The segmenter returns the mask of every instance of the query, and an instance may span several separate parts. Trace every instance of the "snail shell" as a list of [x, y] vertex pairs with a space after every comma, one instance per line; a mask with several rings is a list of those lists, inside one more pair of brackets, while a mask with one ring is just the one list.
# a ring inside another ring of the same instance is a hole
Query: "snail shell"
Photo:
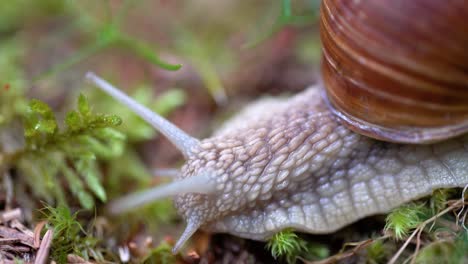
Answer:
[[351, 130], [378, 139], [395, 142], [416, 143], [426, 143], [438, 141], [468, 132], [468, 24], [465, 20], [468, 16], [468, 3], [464, 1], [415, 0], [409, 1], [403, 0], [381, 1], [377, 0], [357, 1], [323, 0], [321, 10], [322, 14], [320, 20], [323, 49], [322, 74], [328, 100], [332, 109], [347, 125]]

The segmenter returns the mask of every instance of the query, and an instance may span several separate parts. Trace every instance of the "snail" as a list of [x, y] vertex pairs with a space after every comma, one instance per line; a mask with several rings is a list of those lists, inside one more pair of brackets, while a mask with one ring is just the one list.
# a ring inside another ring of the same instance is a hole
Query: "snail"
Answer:
[[[98, 87], [134, 111], [171, 141], [184, 155], [186, 161], [172, 183], [118, 199], [109, 205], [110, 212], [120, 213], [164, 197], [173, 197], [178, 212], [187, 222], [186, 228], [173, 248], [176, 253], [199, 227], [212, 232], [221, 232], [256, 240], [265, 240], [285, 228], [316, 234], [330, 233], [367, 216], [384, 213], [406, 202], [428, 195], [436, 188], [462, 187], [468, 184], [468, 62], [468, 31], [465, 23], [468, 7], [461, 1], [446, 1], [441, 8], [433, 6], [440, 1], [417, 0], [413, 1], [349, 1], [323, 0], [321, 8], [321, 35], [323, 43], [322, 81], [289, 98], [270, 98], [255, 102], [225, 124], [209, 138], [199, 140], [188, 135], [165, 119], [141, 105], [104, 80], [90, 72], [86, 77]], [[417, 19], [413, 19], [415, 10], [422, 10]], [[434, 34], [434, 29], [445, 34]], [[405, 37], [415, 37], [416, 41]]]

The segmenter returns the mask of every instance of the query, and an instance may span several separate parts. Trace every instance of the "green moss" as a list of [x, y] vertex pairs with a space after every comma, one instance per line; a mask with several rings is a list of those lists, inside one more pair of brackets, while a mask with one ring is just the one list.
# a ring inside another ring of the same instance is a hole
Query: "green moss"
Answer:
[[416, 263], [433, 263], [434, 260], [437, 260], [437, 263], [468, 263], [468, 230], [464, 230], [456, 236], [454, 240], [437, 240], [424, 247], [418, 254], [416, 257]]
[[[113, 115], [93, 114], [86, 98], [82, 94], [78, 100], [78, 110], [67, 113], [65, 120], [66, 128], [60, 130], [54, 114], [48, 105], [38, 100], [31, 100], [28, 111], [24, 118], [24, 134], [26, 141], [26, 145], [20, 152], [18, 164], [21, 173], [30, 179], [34, 184], [33, 190], [38, 197], [44, 198], [50, 203], [56, 201], [63, 204], [68, 202], [64, 194], [66, 186], [77, 199], [83, 208], [90, 209], [94, 207], [95, 201], [94, 196], [103, 202], [107, 200], [107, 195], [101, 183], [102, 176], [97, 164], [97, 158], [108, 158], [116, 157], [122, 154], [125, 139], [124, 135], [114, 129], [123, 121], [118, 117]], [[62, 184], [62, 179], [66, 181], [66, 185]]]
[[296, 259], [302, 254], [307, 251], [307, 242], [295, 234], [291, 229], [287, 229], [276, 234], [269, 240], [266, 246], [269, 251], [270, 249], [272, 256], [276, 259], [284, 259], [288, 263], [296, 263]]
[[367, 247], [367, 263], [372, 264], [385, 263], [388, 256], [388, 253], [384, 245], [383, 240], [377, 240], [373, 242]]
[[385, 230], [392, 231], [396, 239], [400, 240], [406, 238], [408, 235], [410, 230], [414, 229], [419, 224], [428, 218], [428, 208], [424, 204], [418, 203], [410, 203], [392, 210], [387, 216], [386, 221]]
[[176, 263], [176, 256], [172, 254], [170, 245], [164, 242], [162, 242], [159, 246], [151, 250], [151, 251], [141, 262], [141, 263], [150, 264], [172, 264]]
[[430, 199], [430, 207], [432, 211], [432, 214], [436, 214], [442, 210], [447, 206], [447, 201], [456, 193], [454, 189], [438, 189], [433, 192], [433, 193]]
[[51, 258], [59, 263], [67, 263], [67, 254], [75, 254], [88, 260], [90, 253], [95, 251], [98, 240], [87, 233], [76, 219], [77, 213], [72, 214], [69, 208], [62, 206], [55, 207], [47, 206], [41, 211], [47, 221], [48, 227], [54, 231], [51, 253]]

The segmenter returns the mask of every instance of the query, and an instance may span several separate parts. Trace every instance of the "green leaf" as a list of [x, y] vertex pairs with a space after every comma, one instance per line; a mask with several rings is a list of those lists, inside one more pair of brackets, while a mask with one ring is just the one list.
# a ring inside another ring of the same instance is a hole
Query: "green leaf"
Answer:
[[90, 111], [90, 107], [87, 98], [82, 94], [80, 94], [78, 100], [78, 110], [83, 117], [87, 117], [91, 112]]
[[49, 120], [43, 119], [45, 120], [40, 120], [36, 125], [35, 129], [38, 131], [43, 132], [48, 134], [52, 134], [55, 133], [57, 128], [57, 124], [55, 120], [53, 120], [47, 119]]
[[157, 97], [157, 98], [153, 105], [152, 110], [156, 112], [161, 115], [166, 115], [172, 111], [176, 108], [184, 104], [186, 100], [186, 95], [184, 91], [180, 89], [170, 89], [164, 93]]
[[54, 116], [54, 115], [50, 107], [45, 103], [41, 101], [36, 99], [32, 99], [30, 102], [29, 106], [32, 111], [42, 115], [45, 118], [53, 118]]
[[[56, 122], [54, 114], [49, 106], [43, 102], [35, 99], [30, 101], [29, 106], [30, 113], [26, 116], [25, 133], [25, 137], [32, 137], [36, 136], [41, 132], [48, 134], [52, 134], [56, 132], [58, 128], [57, 122]], [[32, 114], [35, 113], [39, 115], [39, 117]]]
[[28, 139], [33, 137], [37, 134], [39, 133], [35, 128], [37, 124], [39, 121], [38, 117], [35, 115], [28, 113], [24, 118], [24, 137]]
[[81, 159], [76, 162], [75, 165], [77, 169], [80, 173], [84, 179], [87, 185], [91, 190], [101, 201], [105, 202], [107, 199], [106, 193], [100, 182], [101, 177], [97, 168], [96, 169], [96, 164], [91, 160], [87, 160]]
[[119, 116], [115, 115], [97, 115], [95, 119], [92, 123], [97, 127], [114, 126], [118, 126], [122, 124], [122, 120]]
[[126, 139], [126, 135], [123, 133], [115, 129], [109, 127], [105, 127], [105, 128], [96, 129], [96, 130], [93, 135], [101, 139], [114, 140], [122, 141]]
[[79, 113], [75, 111], [71, 111], [66, 114], [65, 122], [67, 126], [68, 129], [72, 131], [76, 131], [79, 130], [82, 126], [82, 121]]
[[82, 191], [78, 193], [77, 197], [79, 201], [81, 206], [85, 209], [91, 209], [95, 207], [94, 199], [90, 194], [85, 191]]
[[81, 206], [86, 209], [92, 209], [94, 206], [94, 200], [90, 194], [86, 192], [86, 191], [82, 182], [79, 176], [70, 168], [64, 163], [61, 164], [61, 169], [68, 183], [69, 187], [74, 195], [78, 198], [79, 201]]
[[82, 135], [76, 139], [79, 143], [85, 146], [99, 157], [101, 158], [108, 159], [120, 155], [123, 149], [123, 143], [111, 140], [108, 142], [104, 142], [91, 135]]

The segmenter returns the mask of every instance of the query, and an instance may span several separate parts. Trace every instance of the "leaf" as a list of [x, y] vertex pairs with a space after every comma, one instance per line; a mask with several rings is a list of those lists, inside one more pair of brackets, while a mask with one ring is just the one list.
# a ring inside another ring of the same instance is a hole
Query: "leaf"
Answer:
[[79, 113], [75, 111], [71, 111], [66, 114], [65, 122], [67, 126], [68, 129], [72, 131], [76, 131], [79, 130], [82, 126], [82, 121]]
[[84, 209], [91, 209], [95, 207], [94, 199], [90, 194], [85, 191], [79, 191], [77, 197], [81, 205]]
[[161, 115], [165, 115], [171, 112], [172, 111], [176, 108], [184, 104], [186, 100], [186, 95], [183, 90], [179, 89], [170, 89], [164, 93], [157, 97], [157, 98], [152, 109], [154, 111]]
[[83, 136], [79, 136], [76, 140], [81, 144], [82, 144], [91, 151], [101, 158], [108, 159], [117, 156], [121, 154], [123, 148], [123, 144], [118, 143], [114, 144], [112, 144], [112, 140], [109, 145], [94, 137], [91, 135], [81, 135]]
[[[38, 135], [39, 131], [48, 134], [53, 134], [57, 131], [58, 127], [54, 114], [49, 106], [43, 102], [35, 99], [32, 99], [29, 104], [29, 109], [31, 113], [26, 116], [26, 122], [25, 126], [26, 130], [25, 132], [25, 136], [30, 138]], [[40, 115], [36, 117], [33, 113]]]
[[28, 139], [34, 137], [39, 133], [35, 128], [37, 124], [39, 121], [38, 117], [36, 115], [28, 114], [24, 116], [24, 137]]
[[41, 120], [36, 124], [35, 129], [38, 131], [43, 132], [47, 134], [52, 134], [56, 132], [57, 128], [57, 122], [56, 124], [55, 120], [51, 120], [49, 119], [47, 120], [43, 119], [45, 120]]
[[126, 135], [121, 132], [115, 129], [108, 127], [104, 127], [106, 128], [101, 128], [96, 130], [94, 133], [95, 136], [102, 139], [113, 140], [117, 140], [121, 141], [126, 139]]
[[114, 126], [118, 126], [122, 124], [122, 120], [119, 116], [115, 115], [96, 115], [94, 119], [91, 123], [93, 126], [98, 127]]
[[84, 179], [87, 185], [96, 196], [104, 203], [107, 199], [106, 193], [100, 182], [101, 177], [97, 168], [96, 169], [96, 165], [93, 160], [89, 160], [81, 159], [74, 164]]
[[50, 107], [45, 103], [41, 101], [36, 99], [32, 99], [30, 102], [29, 106], [32, 111], [37, 113], [41, 115], [45, 118], [50, 119], [50, 118], [54, 118], [54, 115]]
[[94, 206], [94, 200], [91, 195], [88, 194], [84, 188], [84, 186], [80, 178], [76, 173], [76, 172], [71, 169], [64, 163], [61, 164], [61, 169], [63, 173], [69, 184], [68, 184], [73, 194], [77, 197], [79, 201], [81, 206], [86, 209], [92, 209]]
[[91, 112], [90, 111], [90, 107], [87, 98], [82, 94], [80, 94], [78, 100], [78, 110], [83, 117], [85, 117], [89, 116]]

